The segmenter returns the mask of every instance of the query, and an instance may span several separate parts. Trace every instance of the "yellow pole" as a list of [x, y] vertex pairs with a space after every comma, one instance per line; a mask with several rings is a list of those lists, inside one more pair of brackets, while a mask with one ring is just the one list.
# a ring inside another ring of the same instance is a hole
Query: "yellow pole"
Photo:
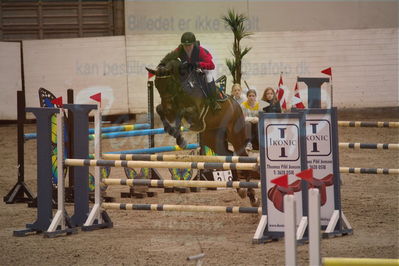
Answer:
[[394, 265], [399, 266], [399, 259], [389, 259], [367, 258], [323, 258], [323, 265], [326, 266], [341, 266], [362, 265], [369, 266], [388, 265]]

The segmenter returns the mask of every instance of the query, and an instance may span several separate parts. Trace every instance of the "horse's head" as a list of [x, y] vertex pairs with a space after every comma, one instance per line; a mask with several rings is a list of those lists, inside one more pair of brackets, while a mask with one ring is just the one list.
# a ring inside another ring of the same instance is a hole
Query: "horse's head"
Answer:
[[[148, 72], [156, 76], [155, 81], [155, 86], [157, 89], [161, 98], [161, 105], [163, 113], [170, 122], [174, 121], [176, 117], [177, 112], [181, 107], [179, 105], [179, 101], [175, 100], [177, 96], [181, 94], [181, 87], [179, 77], [179, 69], [180, 61], [176, 60], [172, 60], [165, 66], [159, 66], [156, 70], [152, 69], [146, 68]], [[157, 106], [157, 112], [159, 109]]]
[[[188, 123], [192, 124], [192, 121], [198, 120], [198, 117], [204, 105], [203, 93], [198, 82], [192, 82], [192, 80], [188, 78], [190, 76], [190, 72], [186, 71], [181, 72], [180, 67], [182, 63], [178, 60], [172, 60], [165, 66], [160, 66], [155, 70], [146, 68], [151, 73], [156, 75], [155, 81], [155, 85], [161, 97], [161, 106], [156, 107], [159, 115], [161, 111], [169, 122], [175, 121], [177, 117], [184, 118]], [[187, 83], [194, 84], [195, 89], [186, 88], [186, 87], [183, 83], [187, 85]]]

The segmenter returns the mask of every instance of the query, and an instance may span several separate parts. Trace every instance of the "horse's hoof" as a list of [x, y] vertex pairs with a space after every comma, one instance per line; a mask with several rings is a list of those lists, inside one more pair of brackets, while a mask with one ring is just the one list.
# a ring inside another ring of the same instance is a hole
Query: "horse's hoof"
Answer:
[[246, 189], [241, 189], [243, 188], [239, 189], [238, 188], [237, 192], [239, 196], [243, 199], [247, 196], [247, 192]]
[[251, 199], [250, 202], [252, 207], [259, 207], [260, 205], [260, 201], [258, 197], [254, 198], [256, 199]]

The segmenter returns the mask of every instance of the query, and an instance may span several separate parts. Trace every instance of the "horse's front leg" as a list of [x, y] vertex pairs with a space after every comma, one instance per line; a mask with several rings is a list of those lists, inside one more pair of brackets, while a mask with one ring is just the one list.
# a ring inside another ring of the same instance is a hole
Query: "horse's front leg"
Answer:
[[187, 143], [181, 134], [181, 115], [179, 114], [174, 118], [175, 126], [172, 126], [167, 119], [164, 111], [162, 105], [157, 105], [156, 110], [163, 124], [164, 129], [167, 133], [175, 138], [176, 138], [176, 142], [179, 147], [184, 149], [186, 147]]
[[186, 141], [183, 137], [181, 133], [181, 124], [182, 118], [181, 114], [178, 114], [175, 121], [175, 134], [173, 135], [176, 139], [176, 142], [179, 147], [183, 149], [187, 146], [187, 142]]

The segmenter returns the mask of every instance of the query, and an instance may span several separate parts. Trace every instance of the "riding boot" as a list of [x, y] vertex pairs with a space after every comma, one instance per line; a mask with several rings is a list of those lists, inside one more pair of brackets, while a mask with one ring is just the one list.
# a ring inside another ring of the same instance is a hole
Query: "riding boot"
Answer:
[[209, 105], [210, 105], [213, 111], [221, 110], [221, 107], [217, 101], [217, 90], [218, 90], [214, 81], [212, 80], [211, 82], [207, 83], [207, 93], [209, 101]]

